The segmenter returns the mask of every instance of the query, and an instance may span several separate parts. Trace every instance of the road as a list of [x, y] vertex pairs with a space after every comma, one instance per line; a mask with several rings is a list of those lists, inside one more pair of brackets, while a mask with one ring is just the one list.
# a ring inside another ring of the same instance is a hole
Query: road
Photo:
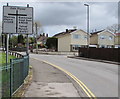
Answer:
[[93, 92], [96, 97], [118, 97], [118, 65], [110, 64], [106, 63], [98, 62], [83, 60], [67, 58], [67, 56], [59, 55], [42, 55], [34, 54], [30, 54], [31, 59], [32, 58], [35, 58], [40, 60], [44, 60], [56, 65], [62, 68], [71, 73], [75, 76], [81, 81]]

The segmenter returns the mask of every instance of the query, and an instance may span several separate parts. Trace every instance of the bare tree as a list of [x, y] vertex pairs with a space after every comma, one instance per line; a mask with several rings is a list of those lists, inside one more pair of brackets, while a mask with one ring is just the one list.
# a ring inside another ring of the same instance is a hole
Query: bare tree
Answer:
[[[43, 33], [43, 29], [42, 24], [38, 21], [36, 20], [34, 23], [34, 32], [38, 34], [41, 33]], [[36, 32], [36, 30], [37, 30], [37, 31]], [[37, 33], [38, 32], [40, 33]]]
[[113, 24], [112, 26], [108, 26], [107, 29], [112, 32], [115, 33], [120, 32], [120, 24]]
[[[35, 21], [34, 24], [34, 36], [36, 44], [36, 53], [38, 53], [38, 47], [37, 42], [38, 32], [41, 32], [42, 28], [43, 30], [41, 23], [39, 21]], [[43, 32], [43, 31], [42, 30], [42, 32]]]

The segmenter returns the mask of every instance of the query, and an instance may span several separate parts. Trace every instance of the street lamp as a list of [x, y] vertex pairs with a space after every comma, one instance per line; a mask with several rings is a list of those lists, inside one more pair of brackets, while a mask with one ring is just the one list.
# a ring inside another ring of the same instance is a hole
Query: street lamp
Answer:
[[90, 42], [89, 29], [89, 5], [87, 4], [85, 4], [83, 5], [87, 7], [87, 37], [88, 49], [89, 47]]

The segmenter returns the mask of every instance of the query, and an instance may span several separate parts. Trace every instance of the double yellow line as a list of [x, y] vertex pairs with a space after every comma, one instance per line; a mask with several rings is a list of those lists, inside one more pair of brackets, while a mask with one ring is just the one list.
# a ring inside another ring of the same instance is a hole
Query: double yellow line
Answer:
[[[79, 84], [79, 85], [87, 95], [90, 99], [98, 99], [96, 97], [85, 84], [72, 74], [69, 72], [56, 65], [53, 64], [44, 60], [40, 60], [43, 61], [45, 63], [46, 63], [62, 71], [68, 75]], [[39, 61], [41, 61], [35, 58], [33, 59], [35, 59]]]

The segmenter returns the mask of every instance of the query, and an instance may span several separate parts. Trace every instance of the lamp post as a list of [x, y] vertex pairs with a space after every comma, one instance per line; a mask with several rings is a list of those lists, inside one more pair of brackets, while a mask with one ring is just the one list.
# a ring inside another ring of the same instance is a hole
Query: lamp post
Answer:
[[89, 29], [89, 5], [87, 4], [85, 4], [83, 5], [87, 7], [87, 39], [88, 49], [89, 47], [90, 42]]

